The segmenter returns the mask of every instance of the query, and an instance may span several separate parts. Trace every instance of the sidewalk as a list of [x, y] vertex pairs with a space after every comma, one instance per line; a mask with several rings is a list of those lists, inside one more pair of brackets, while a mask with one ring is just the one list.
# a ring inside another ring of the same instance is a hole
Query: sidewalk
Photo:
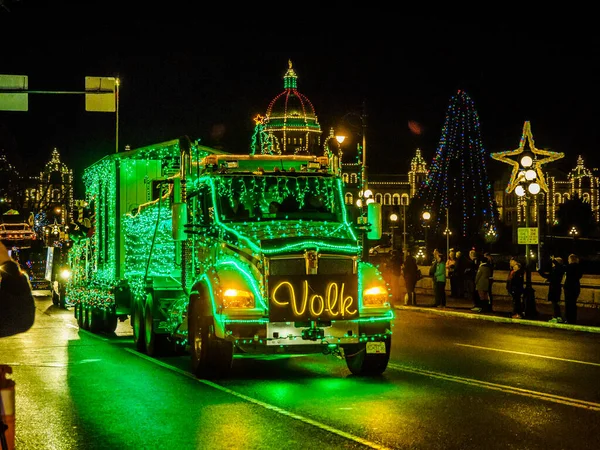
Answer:
[[[418, 292], [417, 297], [417, 306], [406, 306], [402, 303], [394, 305], [396, 310], [416, 310], [429, 313], [444, 315], [450, 315], [474, 319], [496, 321], [494, 322], [516, 323], [524, 325], [537, 326], [596, 333], [600, 333], [600, 308], [589, 307], [578, 305], [577, 318], [577, 324], [565, 324], [548, 322], [552, 317], [553, 308], [551, 302], [537, 300], [536, 307], [538, 313], [535, 318], [517, 319], [512, 319], [512, 303], [510, 298], [506, 296], [498, 296], [493, 299], [493, 313], [486, 312], [476, 313], [471, 310], [473, 304], [465, 299], [447, 297], [446, 308], [438, 308], [434, 306], [434, 296]], [[564, 303], [561, 303], [561, 310], [564, 315]]]

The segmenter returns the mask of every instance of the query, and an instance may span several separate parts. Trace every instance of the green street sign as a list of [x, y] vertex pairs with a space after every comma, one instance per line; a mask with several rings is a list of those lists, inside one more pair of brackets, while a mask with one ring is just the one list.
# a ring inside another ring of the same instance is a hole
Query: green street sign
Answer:
[[538, 244], [538, 227], [519, 227], [518, 230], [518, 244]]

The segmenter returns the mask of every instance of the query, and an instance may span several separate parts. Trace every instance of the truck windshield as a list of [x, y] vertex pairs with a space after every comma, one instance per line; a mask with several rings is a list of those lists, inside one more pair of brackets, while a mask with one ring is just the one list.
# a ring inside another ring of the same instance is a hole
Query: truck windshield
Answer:
[[335, 178], [319, 176], [300, 176], [240, 175], [217, 177], [216, 188], [218, 213], [221, 220], [235, 222], [267, 220], [295, 220], [342, 221], [343, 206], [340, 201], [337, 182]]

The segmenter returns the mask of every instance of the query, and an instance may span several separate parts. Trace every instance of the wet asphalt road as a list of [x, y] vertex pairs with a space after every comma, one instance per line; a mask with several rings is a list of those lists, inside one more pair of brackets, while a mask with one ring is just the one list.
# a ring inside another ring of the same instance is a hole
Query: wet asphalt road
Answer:
[[47, 298], [37, 298], [38, 313], [34, 327], [22, 335], [0, 339], [0, 364], [11, 365], [16, 386], [16, 449], [316, 449], [387, 448], [447, 449], [488, 448], [597, 449], [600, 437], [600, 334], [481, 321], [416, 311], [398, 311], [394, 329], [392, 357], [388, 370], [379, 378], [363, 378], [351, 376], [343, 361], [331, 356], [319, 355], [272, 360], [235, 360], [232, 376], [217, 383], [197, 380], [189, 374], [187, 356], [153, 359], [135, 352], [128, 322], [121, 323], [115, 336], [95, 335], [77, 328], [72, 312], [54, 307]]

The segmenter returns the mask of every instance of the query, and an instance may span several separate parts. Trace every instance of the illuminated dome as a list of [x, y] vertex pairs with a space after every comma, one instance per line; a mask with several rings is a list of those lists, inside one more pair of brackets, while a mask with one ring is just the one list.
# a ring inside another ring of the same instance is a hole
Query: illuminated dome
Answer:
[[289, 61], [289, 66], [284, 76], [284, 91], [277, 95], [269, 104], [264, 122], [264, 131], [268, 134], [275, 146], [275, 152], [286, 154], [317, 154], [320, 144], [321, 129], [313, 106], [309, 99], [297, 90], [297, 76], [292, 66], [293, 62]]

